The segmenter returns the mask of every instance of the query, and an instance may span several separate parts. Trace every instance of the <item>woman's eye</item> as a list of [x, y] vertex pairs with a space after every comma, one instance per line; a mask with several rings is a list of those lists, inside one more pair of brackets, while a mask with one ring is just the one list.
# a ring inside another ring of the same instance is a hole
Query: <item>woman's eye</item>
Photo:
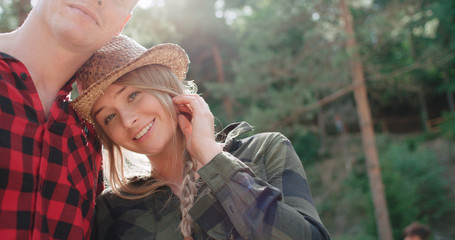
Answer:
[[130, 95], [129, 93], [128, 100], [129, 101], [131, 101], [135, 99], [139, 93], [138, 91], [134, 92], [133, 91]]
[[104, 123], [105, 125], [109, 124], [110, 121], [114, 118], [115, 114], [111, 114], [109, 115], [104, 119]]

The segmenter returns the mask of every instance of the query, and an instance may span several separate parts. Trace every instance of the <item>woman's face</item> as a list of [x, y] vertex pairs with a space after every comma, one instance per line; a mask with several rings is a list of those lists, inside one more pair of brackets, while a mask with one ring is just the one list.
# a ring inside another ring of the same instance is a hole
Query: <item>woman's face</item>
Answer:
[[96, 122], [113, 141], [123, 147], [131, 151], [152, 156], [157, 156], [161, 154], [165, 154], [166, 149], [170, 148], [176, 130], [177, 124], [171, 117], [169, 112], [155, 96], [141, 89], [129, 86], [113, 84], [107, 88], [94, 105], [91, 113]]

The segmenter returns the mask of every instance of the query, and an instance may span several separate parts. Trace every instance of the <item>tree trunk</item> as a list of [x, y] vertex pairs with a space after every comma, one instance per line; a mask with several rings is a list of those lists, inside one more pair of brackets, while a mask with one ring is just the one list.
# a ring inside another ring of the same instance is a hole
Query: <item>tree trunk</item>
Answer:
[[[324, 111], [323, 107], [320, 107], [318, 110], [317, 119], [319, 131], [320, 141], [321, 145], [318, 151], [319, 154], [323, 155], [327, 150], [326, 131], [326, 124]], [[318, 94], [318, 98], [320, 98], [320, 95], [323, 95], [319, 93]]]
[[[217, 70], [217, 77], [218, 81], [220, 84], [224, 84], [225, 80], [225, 76], [224, 72], [223, 61], [218, 47], [214, 44], [213, 46], [212, 44], [212, 52], [214, 60], [215, 65]], [[228, 119], [232, 119], [233, 113], [233, 109], [231, 101], [228, 97], [229, 96], [225, 96], [223, 100], [223, 103], [224, 109], [228, 118]]]
[[370, 187], [372, 195], [375, 212], [376, 222], [380, 240], [393, 240], [390, 221], [387, 206], [378, 155], [375, 143], [375, 134], [373, 128], [372, 119], [369, 105], [367, 95], [363, 71], [363, 66], [356, 51], [357, 49], [357, 44], [355, 38], [352, 16], [348, 7], [347, 0], [340, 0], [340, 7], [346, 33], [347, 37], [346, 49], [351, 55], [349, 61], [351, 76], [353, 77], [354, 95], [356, 103], [365, 155]]

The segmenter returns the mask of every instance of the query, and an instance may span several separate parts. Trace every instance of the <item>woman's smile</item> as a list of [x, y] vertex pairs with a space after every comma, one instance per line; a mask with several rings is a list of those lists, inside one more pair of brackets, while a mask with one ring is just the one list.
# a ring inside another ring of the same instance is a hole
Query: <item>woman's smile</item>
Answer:
[[146, 134], [149, 135], [148, 133], [152, 132], [150, 131], [153, 126], [154, 126], [155, 120], [154, 118], [150, 123], [143, 128], [134, 138], [135, 141], [141, 141], [146, 139], [144, 138], [143, 138]]

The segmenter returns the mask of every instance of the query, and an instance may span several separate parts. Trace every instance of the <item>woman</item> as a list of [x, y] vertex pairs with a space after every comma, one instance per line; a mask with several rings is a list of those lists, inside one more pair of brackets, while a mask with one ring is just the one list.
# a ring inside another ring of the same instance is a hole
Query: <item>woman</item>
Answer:
[[[252, 129], [246, 122], [231, 125], [215, 136], [214, 129], [214, 119], [206, 102], [194, 92], [194, 84], [185, 81], [189, 60], [183, 49], [173, 44], [161, 44], [147, 50], [129, 38], [121, 36], [114, 39], [100, 50], [80, 69], [78, 87], [81, 94], [72, 104], [81, 117], [93, 124], [108, 154], [107, 177], [110, 187], [97, 198], [94, 235], [100, 239], [329, 239], [328, 233], [322, 224], [314, 205], [303, 168], [290, 142], [280, 133], [264, 133], [241, 139], [237, 136]], [[129, 180], [125, 175], [122, 148], [146, 155], [151, 165], [151, 176], [138, 176]]]

